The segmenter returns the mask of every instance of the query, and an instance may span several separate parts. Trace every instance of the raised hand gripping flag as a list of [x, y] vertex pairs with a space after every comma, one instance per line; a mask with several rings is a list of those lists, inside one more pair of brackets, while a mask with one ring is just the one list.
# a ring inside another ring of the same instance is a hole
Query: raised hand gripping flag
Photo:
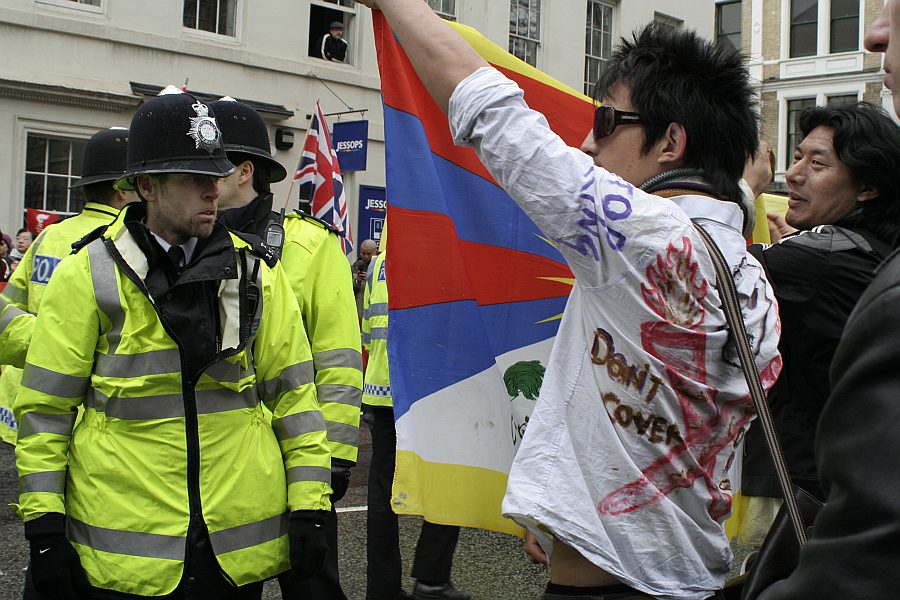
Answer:
[[333, 148], [325, 119], [318, 102], [307, 133], [298, 166], [293, 178], [297, 184], [312, 184], [311, 201], [311, 209], [313, 216], [331, 224], [341, 232], [341, 244], [345, 254], [352, 252], [353, 246], [343, 182], [336, 154]]
[[[472, 150], [453, 146], [447, 119], [425, 90], [380, 13], [375, 11], [374, 20], [384, 104], [387, 192], [391, 239], [386, 258], [390, 313], [388, 343], [395, 416], [397, 423], [397, 463], [391, 503], [396, 513], [424, 515], [431, 522], [521, 533], [516, 524], [502, 517], [500, 508], [511, 463], [537, 397], [554, 336], [574, 279], [562, 256], [488, 174]], [[578, 146], [592, 123], [592, 101], [512, 56], [469, 27], [449, 23], [488, 61], [522, 86], [529, 105], [545, 114], [552, 128], [569, 144]]]

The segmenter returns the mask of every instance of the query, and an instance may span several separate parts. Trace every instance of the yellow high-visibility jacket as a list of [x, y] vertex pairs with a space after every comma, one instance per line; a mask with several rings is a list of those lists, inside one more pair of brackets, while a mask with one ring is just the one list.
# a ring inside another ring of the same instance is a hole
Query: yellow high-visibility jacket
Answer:
[[388, 293], [384, 265], [386, 252], [382, 251], [370, 264], [364, 296], [363, 306], [364, 310], [362, 326], [362, 340], [369, 354], [368, 362], [364, 376], [363, 395], [362, 400], [363, 404], [380, 407], [393, 407], [389, 370], [387, 344], [388, 318]]
[[316, 219], [295, 212], [287, 215], [284, 222], [285, 238], [281, 262], [299, 304], [312, 349], [317, 398], [325, 420], [333, 459], [353, 464], [357, 461], [362, 375], [360, 333], [349, 262], [343, 252], [337, 235]]
[[34, 316], [38, 313], [43, 293], [59, 261], [72, 252], [72, 244], [99, 227], [107, 225], [114, 220], [119, 211], [107, 205], [88, 201], [81, 213], [45, 228], [29, 247], [0, 297], [0, 364], [2, 368], [0, 375], [0, 438], [11, 444], [15, 443], [17, 424], [13, 416], [12, 407], [22, 374], [21, 368], [24, 364], [34, 325]]
[[[202, 519], [223, 573], [238, 586], [273, 577], [289, 568], [288, 515], [293, 510], [330, 510], [330, 458], [324, 422], [315, 397], [312, 360], [301, 317], [282, 267], [262, 264], [241, 239], [224, 231], [226, 264], [218, 290], [220, 352], [191, 382], [186, 376], [184, 348], [171, 337], [144, 285], [149, 261], [124, 223], [137, 204], [127, 207], [101, 237], [62, 261], [45, 291], [15, 408], [20, 427], [16, 451], [20, 488], [18, 514], [26, 522], [52, 512], [65, 514], [67, 533], [93, 586], [150, 597], [170, 593], [181, 580], [188, 524]], [[73, 428], [77, 406], [85, 407], [83, 419]], [[187, 278], [203, 260], [190, 264], [180, 276]]]

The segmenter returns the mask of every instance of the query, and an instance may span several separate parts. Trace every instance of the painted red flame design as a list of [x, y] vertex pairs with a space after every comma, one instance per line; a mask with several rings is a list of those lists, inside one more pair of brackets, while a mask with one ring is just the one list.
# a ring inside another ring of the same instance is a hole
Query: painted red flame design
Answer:
[[671, 241], [664, 256], [658, 255], [645, 271], [648, 284], [641, 286], [644, 299], [648, 306], [665, 321], [689, 329], [695, 329], [703, 323], [705, 312], [701, 302], [707, 294], [708, 283], [699, 271], [697, 260], [693, 260], [691, 240], [685, 236], [682, 240], [682, 248], [678, 250]]

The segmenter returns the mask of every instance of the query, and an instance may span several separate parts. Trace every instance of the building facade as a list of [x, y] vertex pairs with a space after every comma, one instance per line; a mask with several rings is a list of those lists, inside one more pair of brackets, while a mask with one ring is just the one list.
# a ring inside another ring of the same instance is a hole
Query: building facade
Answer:
[[[250, 103], [261, 112], [269, 126], [273, 155], [291, 171], [298, 162], [300, 147], [317, 100], [330, 121], [367, 119], [368, 123], [368, 168], [344, 175], [354, 229], [360, 187], [384, 186], [383, 120], [370, 11], [349, 0], [274, 0], [264, 3], [241, 0], [160, 0], [144, 3], [122, 0], [0, 0], [0, 45], [4, 58], [0, 71], [0, 161], [0, 229], [13, 232], [24, 224], [25, 207], [71, 213], [81, 210], [81, 196], [67, 189], [79, 176], [85, 142], [96, 130], [114, 126], [127, 127], [138, 105], [170, 83], [209, 100], [228, 95]], [[576, 89], [590, 91], [590, 85], [617, 39], [653, 19], [698, 30], [704, 36], [713, 36], [715, 21], [714, 0], [674, 3], [661, 0], [427, 0], [442, 16], [476, 27], [488, 38]], [[333, 20], [343, 22], [349, 47], [345, 63], [326, 61], [319, 56], [321, 40]], [[287, 181], [275, 185], [276, 205], [297, 206], [297, 191]]]
[[759, 85], [762, 136], [776, 153], [776, 179], [772, 189], [785, 191], [784, 175], [791, 162], [795, 146], [800, 142], [795, 118], [806, 107], [836, 103], [866, 101], [886, 108], [892, 115], [890, 93], [882, 84], [881, 55], [866, 52], [863, 47], [864, 32], [883, 10], [885, 0], [717, 0], [716, 5], [716, 31], [719, 39], [742, 48], [749, 58], [750, 72]]

